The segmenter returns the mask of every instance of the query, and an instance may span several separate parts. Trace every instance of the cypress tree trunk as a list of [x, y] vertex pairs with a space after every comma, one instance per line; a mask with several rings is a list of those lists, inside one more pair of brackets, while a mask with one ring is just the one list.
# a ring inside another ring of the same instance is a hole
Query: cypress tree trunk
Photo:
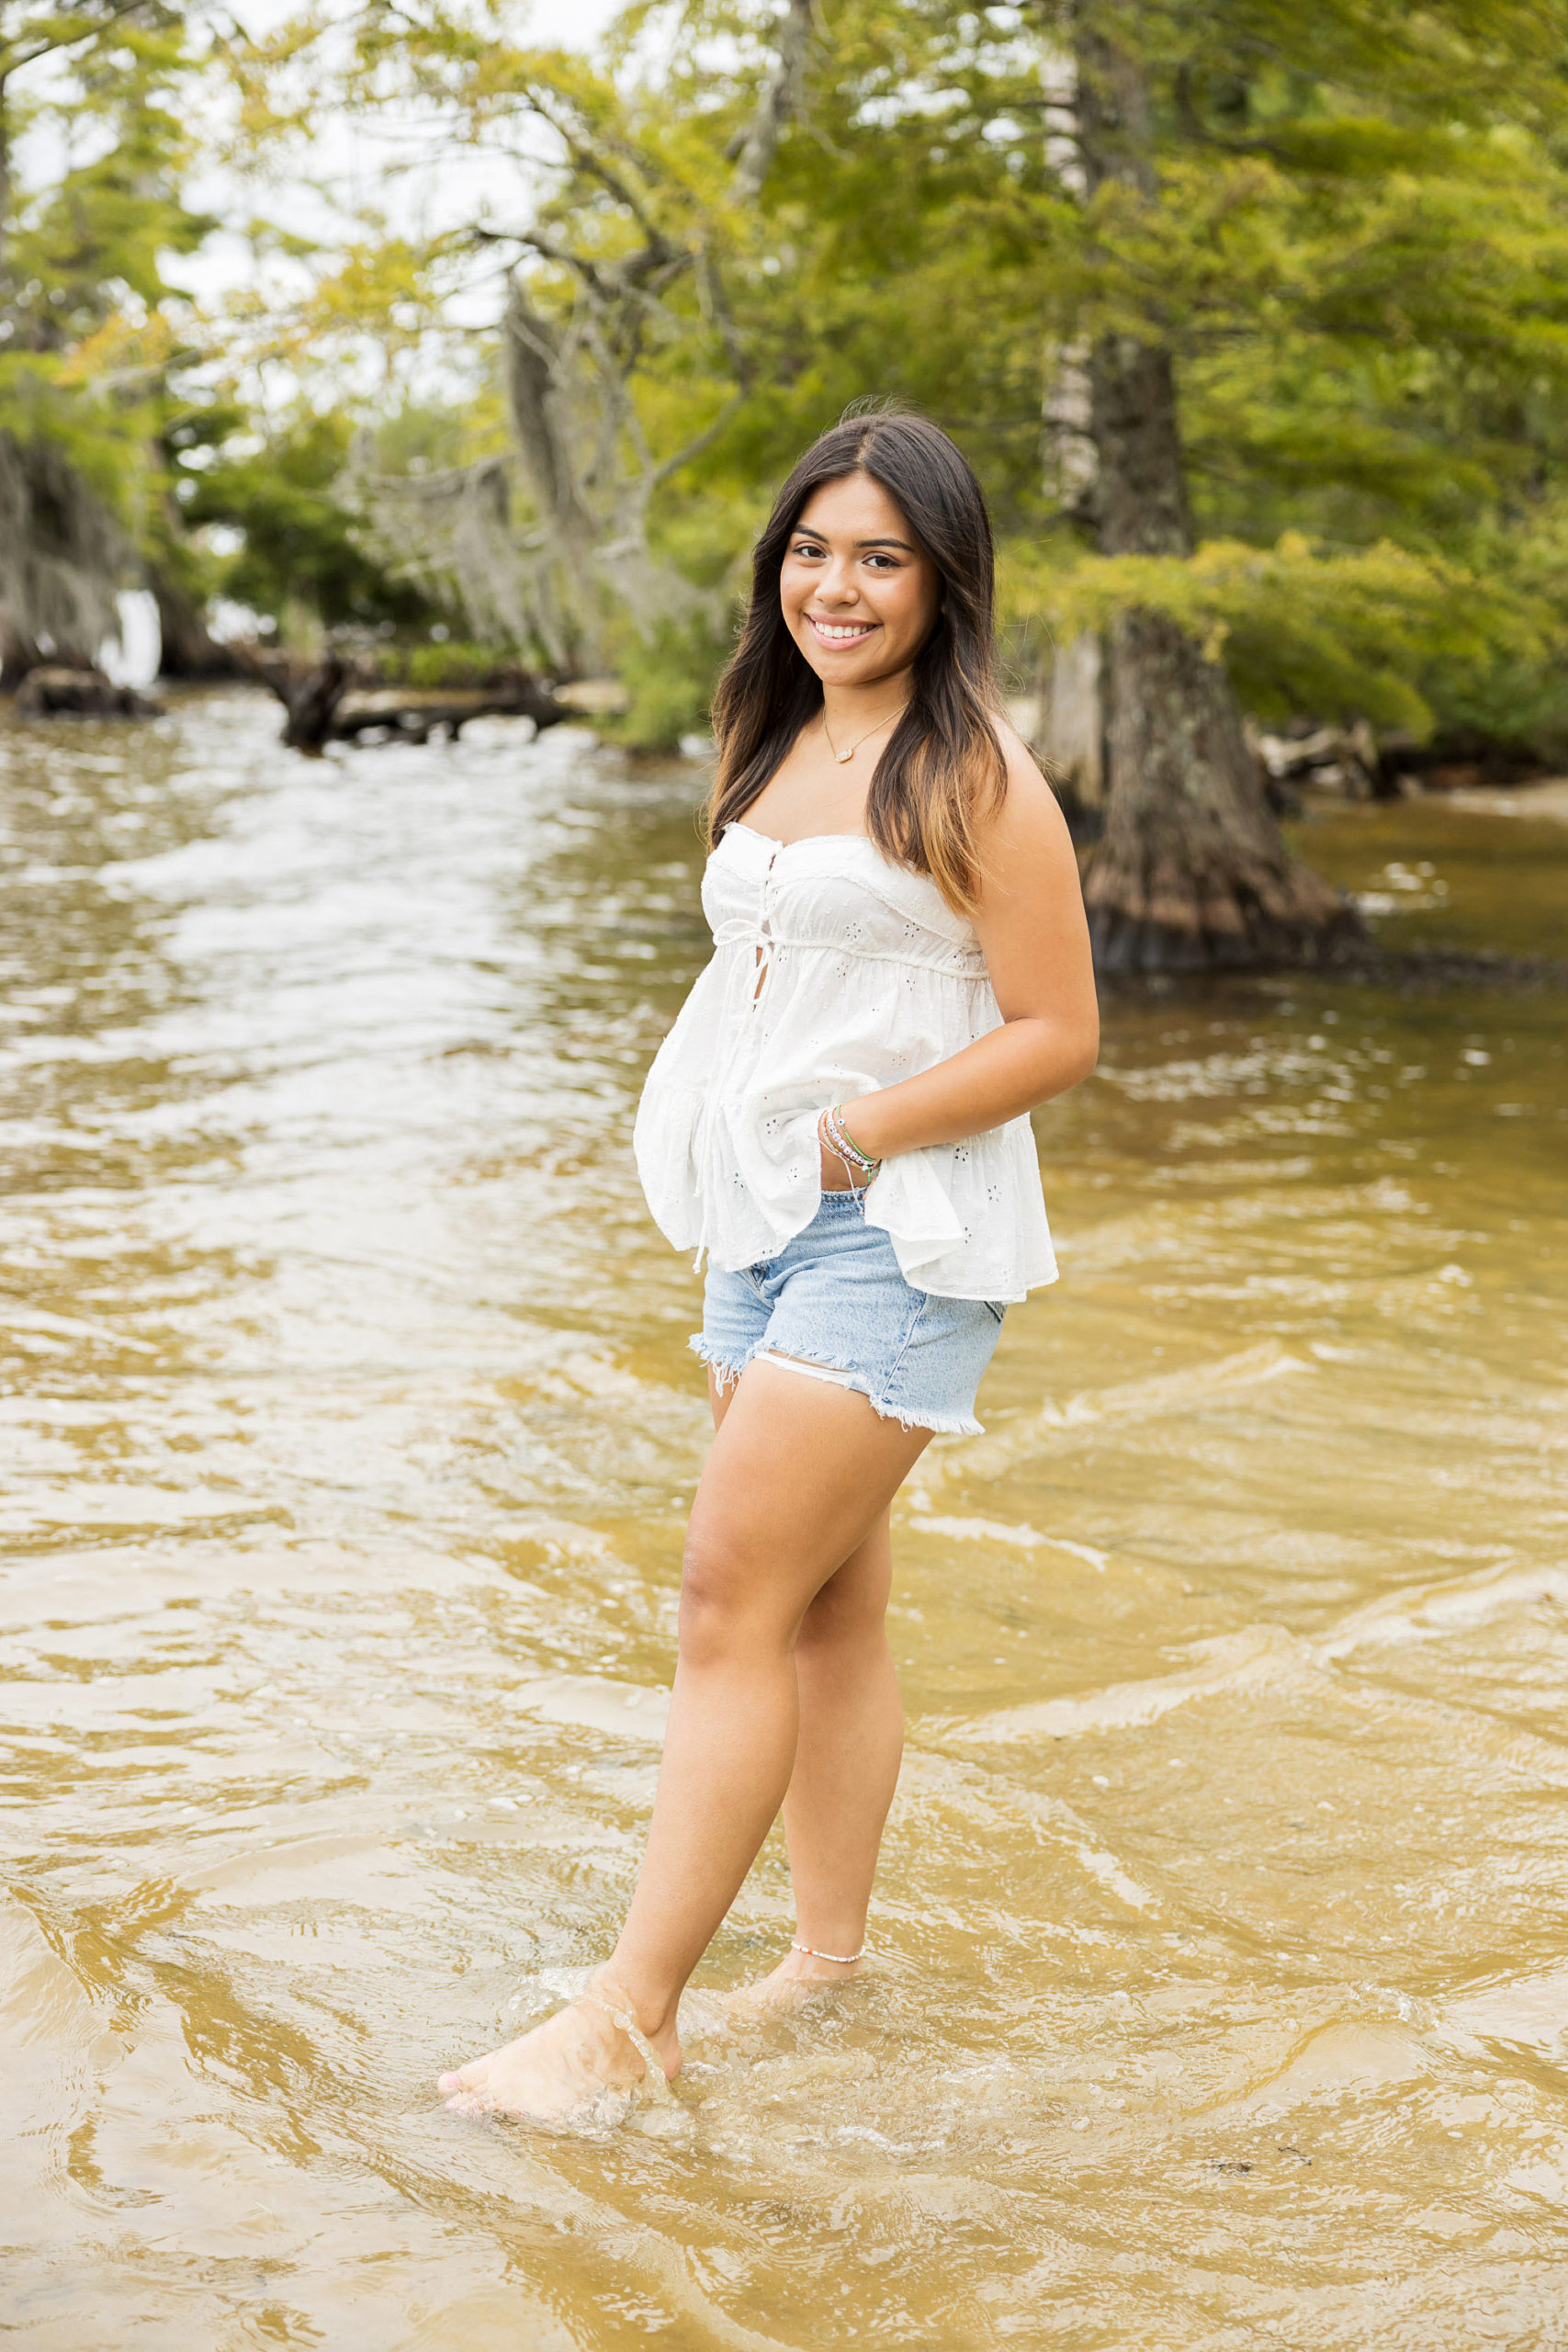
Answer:
[[171, 680], [205, 681], [233, 679], [246, 674], [231, 650], [212, 637], [201, 614], [178, 582], [166, 571], [155, 565], [149, 567], [148, 581], [157, 605], [161, 639], [159, 676]]
[[0, 605], [0, 693], [15, 692], [31, 670], [41, 665], [45, 658], [34, 640], [20, 628], [7, 607]]
[[[1267, 804], [1227, 673], [1167, 616], [1134, 609], [1113, 623], [1107, 646], [1106, 823], [1084, 886], [1097, 963], [1108, 972], [1184, 971], [1315, 960], [1333, 938], [1359, 928], [1353, 908], [1325, 881], [1292, 858]], [[1091, 506], [1102, 552], [1186, 555], [1193, 546], [1177, 420], [1175, 373], [1169, 347], [1134, 334], [1106, 333], [1089, 354], [1089, 430], [1098, 460]], [[1095, 0], [1079, 0], [1075, 25], [1079, 149], [1087, 195], [1115, 179], [1148, 198], [1156, 194], [1146, 83], [1136, 60], [1097, 28]]]
[[132, 562], [116, 521], [58, 446], [41, 439], [25, 443], [0, 428], [0, 642], [7, 681], [47, 646], [51, 661], [87, 669], [95, 665], [100, 647], [118, 631], [117, 589], [134, 575]]

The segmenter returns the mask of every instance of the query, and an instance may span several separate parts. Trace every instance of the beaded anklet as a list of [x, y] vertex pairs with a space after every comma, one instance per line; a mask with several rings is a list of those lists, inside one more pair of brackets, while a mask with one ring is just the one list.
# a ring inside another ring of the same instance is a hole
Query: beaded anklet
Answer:
[[853, 1955], [836, 1955], [818, 1951], [797, 1940], [792, 1939], [792, 1949], [810, 1956], [842, 1964], [850, 1964], [862, 1959], [864, 1955], [866, 1947], [863, 1943], [861, 1949]]

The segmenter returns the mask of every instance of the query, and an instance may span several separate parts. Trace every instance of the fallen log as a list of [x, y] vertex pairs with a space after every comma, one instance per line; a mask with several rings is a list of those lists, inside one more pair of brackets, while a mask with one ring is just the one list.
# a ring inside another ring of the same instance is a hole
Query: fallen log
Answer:
[[475, 689], [422, 690], [379, 684], [372, 667], [331, 650], [317, 662], [302, 669], [284, 655], [237, 645], [233, 650], [243, 667], [279, 698], [288, 712], [282, 741], [309, 756], [321, 756], [332, 741], [357, 742], [377, 735], [383, 741], [423, 745], [439, 733], [455, 741], [468, 720], [484, 716], [526, 716], [539, 730], [571, 718], [575, 712], [546, 683], [522, 669], [500, 670]]
[[423, 745], [440, 733], [455, 742], [469, 719], [489, 716], [521, 716], [532, 718], [539, 730], [577, 715], [540, 681], [523, 676], [501, 686], [425, 693], [392, 688], [351, 693], [333, 719], [333, 740], [359, 741], [378, 731], [388, 740]]

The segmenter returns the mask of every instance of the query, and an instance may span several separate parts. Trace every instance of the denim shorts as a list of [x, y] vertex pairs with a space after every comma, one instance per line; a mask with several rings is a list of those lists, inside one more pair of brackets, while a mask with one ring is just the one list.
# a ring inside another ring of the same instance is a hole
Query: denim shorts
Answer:
[[1005, 1305], [929, 1294], [907, 1283], [887, 1234], [866, 1222], [859, 1198], [848, 1192], [826, 1192], [812, 1221], [774, 1257], [733, 1272], [709, 1268], [705, 1280], [703, 1330], [688, 1342], [724, 1389], [759, 1355], [802, 1360], [791, 1366], [864, 1395], [879, 1415], [910, 1427], [964, 1436], [982, 1433], [973, 1412], [977, 1386], [997, 1346]]

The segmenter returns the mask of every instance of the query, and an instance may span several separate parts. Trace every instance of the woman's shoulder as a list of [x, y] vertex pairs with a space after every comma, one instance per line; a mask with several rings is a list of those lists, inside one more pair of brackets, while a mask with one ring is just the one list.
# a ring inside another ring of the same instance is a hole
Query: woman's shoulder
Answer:
[[1002, 755], [1006, 788], [989, 810], [990, 823], [1006, 829], [1018, 823], [1063, 821], [1057, 799], [1037, 757], [1008, 718], [999, 712], [993, 714], [993, 729]]
[[979, 843], [981, 866], [994, 877], [1021, 871], [1041, 871], [1043, 859], [1047, 868], [1066, 862], [1076, 867], [1067, 824], [1055, 795], [1032, 750], [1008, 720], [998, 712], [992, 719], [1005, 767], [1005, 790], [980, 813]]

